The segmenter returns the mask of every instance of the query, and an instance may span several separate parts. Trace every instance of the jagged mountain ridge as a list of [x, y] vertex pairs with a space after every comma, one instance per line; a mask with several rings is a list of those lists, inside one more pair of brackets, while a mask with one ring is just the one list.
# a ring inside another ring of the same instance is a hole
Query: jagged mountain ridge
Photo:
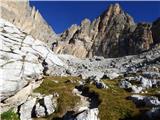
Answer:
[[158, 35], [158, 31], [160, 27], [159, 22], [160, 24], [160, 19], [157, 19], [153, 24], [143, 23], [138, 23], [136, 24], [133, 19], [130, 15], [123, 11], [119, 4], [114, 4], [116, 5], [110, 5], [109, 9], [104, 12], [92, 22], [88, 19], [85, 19], [82, 21], [80, 26], [76, 25], [73, 25], [60, 36], [62, 41], [58, 41], [58, 46], [53, 50], [57, 53], [62, 53], [71, 54], [73, 55], [81, 58], [97, 56], [112, 57], [118, 57], [133, 54], [137, 54], [141, 53], [150, 49], [156, 44], [160, 42], [160, 38]]
[[0, 0], [1, 15], [1, 19], [2, 18], [9, 21], [10, 22], [15, 25], [23, 31], [33, 36], [37, 39], [39, 39], [44, 42], [48, 44], [50, 46], [51, 43], [58, 38], [58, 37], [52, 28], [48, 24], [44, 19], [40, 13], [34, 6], [32, 8], [30, 5], [28, 0], [19, 1], [9, 0]]

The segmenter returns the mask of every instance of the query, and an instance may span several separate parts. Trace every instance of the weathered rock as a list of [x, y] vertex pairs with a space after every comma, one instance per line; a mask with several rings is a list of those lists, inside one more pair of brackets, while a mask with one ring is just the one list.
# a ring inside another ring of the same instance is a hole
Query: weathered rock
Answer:
[[[53, 95], [43, 96], [45, 95], [34, 94], [34, 95], [29, 97], [27, 101], [23, 104], [19, 106], [20, 112], [19, 110], [20, 118], [22, 120], [31, 120], [32, 118], [39, 117], [43, 117], [47, 116], [51, 114], [55, 111], [57, 104], [57, 97], [53, 97]], [[24, 113], [28, 112], [27, 113], [27, 114]]]
[[152, 47], [153, 41], [151, 27], [151, 25], [144, 23], [139, 23], [136, 28], [135, 30], [129, 38], [130, 39], [129, 42], [129, 47], [131, 47], [127, 50], [129, 50], [129, 54], [136, 54], [141, 53], [145, 51], [150, 49]]
[[55, 110], [56, 105], [55, 107], [53, 103], [53, 95], [47, 95], [49, 96], [45, 96], [44, 99], [44, 104], [47, 110], [47, 115], [48, 115], [52, 114]]
[[101, 78], [103, 78], [104, 74], [103, 72], [97, 71], [85, 71], [81, 73], [81, 75], [82, 79], [86, 79], [96, 81], [100, 81]]
[[149, 79], [160, 79], [160, 73], [158, 72], [143, 72], [143, 76], [148, 78]]
[[144, 89], [141, 87], [139, 87], [135, 85], [134, 85], [130, 87], [132, 88], [131, 89], [133, 93], [139, 93]]
[[72, 120], [99, 120], [98, 115], [99, 112], [97, 108], [93, 109], [90, 109], [82, 111], [76, 116], [77, 117]]
[[26, 101], [23, 105], [22, 104], [19, 112], [20, 114], [20, 120], [33, 120], [31, 119], [32, 117], [32, 112], [33, 108], [36, 103], [36, 98]]
[[38, 39], [46, 43], [51, 47], [51, 44], [58, 39], [58, 37], [53, 30], [47, 23], [36, 8], [34, 7], [30, 7], [29, 2], [28, 0], [20, 1], [0, 0], [1, 15], [1, 19], [2, 18], [10, 22], [15, 25], [23, 31], [30, 35], [34, 36], [34, 38]]
[[120, 89], [121, 88], [128, 89], [132, 87], [132, 84], [129, 82], [125, 80], [122, 80], [119, 84]]
[[136, 102], [134, 103], [142, 106], [155, 107], [160, 105], [160, 102], [158, 98], [157, 97], [149, 96], [133, 95], [132, 94], [131, 99], [134, 101], [132, 102]]
[[[54, 65], [55, 66], [65, 66], [63, 62], [42, 42], [23, 32], [16, 27], [10, 23], [3, 19], [0, 19], [0, 27], [4, 30], [0, 32], [0, 42], [1, 46], [0, 50], [1, 58], [0, 56], [1, 65], [0, 63], [1, 78], [0, 76], [1, 82], [0, 87], [1, 93], [0, 98], [1, 96], [1, 101], [3, 100], [5, 104], [18, 105], [18, 100], [20, 105], [21, 103], [22, 105], [22, 100], [24, 102], [26, 98], [36, 85], [35, 81], [38, 80], [42, 79], [43, 75], [47, 70], [46, 67], [47, 66], [48, 68]], [[26, 88], [23, 94], [19, 91], [25, 87], [26, 87]], [[6, 100], [8, 97], [12, 96], [12, 99], [10, 99]], [[13, 96], [18, 92], [19, 92], [15, 97]], [[47, 64], [44, 66], [44, 62]]]
[[114, 72], [105, 72], [105, 76], [112, 80], [113, 79], [117, 78], [118, 76], [119, 78], [119, 74], [118, 74]]
[[44, 117], [46, 115], [45, 112], [45, 108], [38, 103], [37, 103], [35, 107], [37, 107], [35, 109], [36, 117]]
[[102, 88], [107, 89], [109, 87], [102, 81], [100, 82], [96, 82], [96, 87], [98, 88]]
[[140, 80], [141, 84], [143, 88], [151, 88], [152, 86], [152, 81], [148, 79], [141, 77]]
[[160, 102], [158, 98], [156, 97], [150, 96], [152, 97], [145, 97], [144, 100], [146, 106], [151, 106], [152, 107], [156, 106], [160, 106]]

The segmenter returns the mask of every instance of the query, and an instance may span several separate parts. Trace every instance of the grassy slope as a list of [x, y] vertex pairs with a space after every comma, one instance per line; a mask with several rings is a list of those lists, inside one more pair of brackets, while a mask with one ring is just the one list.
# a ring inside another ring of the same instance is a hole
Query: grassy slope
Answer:
[[[54, 118], [58, 118], [63, 116], [65, 112], [69, 111], [67, 110], [72, 110], [79, 101], [81, 99], [77, 96], [74, 96], [72, 93], [72, 91], [77, 84], [77, 80], [79, 80], [79, 78], [75, 77], [47, 77], [43, 82], [40, 87], [34, 90], [34, 92], [38, 92], [42, 94], [54, 94], [52, 93], [57, 92], [59, 95], [58, 104], [58, 108], [55, 113], [51, 116], [49, 118], [53, 117]], [[56, 83], [51, 80], [56, 80], [60, 83]], [[69, 82], [70, 80], [74, 82], [76, 83], [74, 83]]]
[[[101, 120], [110, 120], [117, 120], [135, 116], [139, 114], [139, 110], [132, 101], [127, 100], [126, 97], [130, 96], [131, 94], [122, 89], [121, 90], [118, 86], [118, 80], [104, 80], [104, 82], [111, 88], [107, 89], [98, 89], [93, 85], [87, 85], [85, 86], [89, 87], [90, 92], [94, 92], [98, 94], [101, 102], [99, 106], [99, 112], [100, 110], [99, 116]], [[79, 100], [79, 98], [75, 96], [73, 96], [72, 92], [73, 88], [78, 84], [74, 83], [69, 83], [71, 82], [66, 83], [65, 81], [69, 80], [69, 79], [74, 81], [78, 79], [79, 81], [79, 78], [69, 77], [49, 77], [47, 78], [46, 78], [40, 87], [35, 90], [35, 92], [39, 92], [43, 94], [51, 94], [54, 92], [55, 92], [59, 93], [60, 97], [58, 101], [58, 110], [51, 116], [55, 119], [62, 116], [67, 110], [71, 110], [77, 103]], [[55, 83], [51, 80], [58, 80], [59, 82], [60, 83]]]
[[101, 104], [99, 106], [99, 112], [100, 110], [99, 116], [101, 119], [102, 120], [116, 120], [130, 118], [139, 114], [139, 111], [133, 103], [132, 101], [126, 99], [127, 97], [131, 95], [131, 94], [122, 89], [121, 90], [118, 86], [118, 81], [116, 80], [104, 80], [104, 84], [105, 82], [109, 87], [110, 88], [106, 90], [104, 89], [97, 89], [95, 86], [91, 85], [87, 86], [90, 88], [90, 91], [94, 91], [95, 93], [99, 94], [99, 98], [101, 102]]
[[[93, 92], [99, 95], [99, 99], [101, 102], [99, 106], [98, 106], [100, 113], [99, 111], [99, 116], [101, 120], [139, 120], [140, 108], [136, 108], [135, 104], [131, 101], [126, 99], [127, 97], [131, 95], [132, 94], [118, 87], [118, 80], [120, 79], [114, 80], [109, 80], [105, 79], [103, 82], [109, 86], [109, 89], [98, 89], [94, 86], [96, 85], [91, 85], [87, 84], [86, 87], [88, 87], [90, 92]], [[73, 88], [79, 83], [76, 81], [81, 79], [77, 77], [46, 77], [45, 79], [39, 88], [35, 89], [34, 92], [38, 92], [42, 94], [52, 94], [56, 91], [59, 95], [58, 103], [58, 107], [56, 111], [53, 115], [47, 117], [46, 119], [51, 120], [60, 120], [63, 115], [69, 110], [71, 110], [76, 106], [80, 99], [79, 97], [73, 95], [72, 92]], [[9, 111], [2, 114], [2, 120], [18, 120], [18, 118], [16, 114], [11, 111]], [[149, 95], [154, 95], [155, 91], [155, 89], [151, 89], [148, 94]], [[55, 80], [59, 82], [57, 83], [53, 82], [53, 80]], [[38, 118], [38, 120], [45, 120], [42, 118]], [[73, 81], [73, 84], [72, 82], [68, 81]]]
[[11, 110], [8, 111], [1, 114], [1, 120], [19, 120], [19, 118], [17, 114]]

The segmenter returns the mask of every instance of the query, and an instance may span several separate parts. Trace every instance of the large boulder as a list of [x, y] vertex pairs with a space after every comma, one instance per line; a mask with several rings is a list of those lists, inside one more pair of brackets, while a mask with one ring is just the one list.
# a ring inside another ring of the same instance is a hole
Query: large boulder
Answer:
[[45, 95], [40, 95], [38, 96], [30, 96], [25, 103], [19, 106], [19, 111], [18, 111], [20, 115], [20, 119], [23, 120], [32, 120], [32, 118], [40, 117], [44, 117], [50, 115], [54, 112], [55, 112], [55, 110], [57, 106], [57, 97], [56, 97], [52, 95], [43, 96]]
[[[48, 47], [42, 42], [37, 39], [35, 39], [31, 36], [24, 32], [23, 32], [16, 27], [12, 24], [3, 19], [0, 19], [0, 47], [1, 45], [0, 52], [1, 56], [0, 59], [0, 70], [1, 75], [0, 79], [1, 81], [0, 86], [0, 90], [1, 96], [0, 94], [1, 101], [7, 101], [6, 99], [14, 95], [18, 92], [23, 88], [29, 86], [27, 85], [32, 84], [38, 80], [42, 79], [43, 75], [43, 74], [47, 73], [49, 67], [53, 66], [65, 66], [65, 65]], [[32, 90], [33, 88], [34, 87], [30, 87], [22, 94], [25, 96], [25, 94], [28, 95], [28, 91]], [[16, 98], [15, 101], [11, 100], [9, 101], [16, 102]]]
[[32, 111], [34, 106], [36, 102], [36, 98], [26, 101], [22, 106], [21, 104], [21, 108], [19, 112], [20, 114], [20, 120], [33, 120], [31, 119], [32, 117]]
[[153, 107], [160, 106], [160, 100], [156, 97], [152, 96], [148, 96], [136, 95], [131, 95], [131, 101], [132, 99], [134, 103], [138, 105], [150, 107]]

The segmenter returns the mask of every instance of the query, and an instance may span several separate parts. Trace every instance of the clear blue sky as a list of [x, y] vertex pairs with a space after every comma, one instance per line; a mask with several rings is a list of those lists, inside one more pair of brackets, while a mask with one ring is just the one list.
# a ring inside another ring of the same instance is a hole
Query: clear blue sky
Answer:
[[[35, 6], [40, 12], [44, 18], [48, 23], [48, 24], [52, 26], [53, 30], [57, 33], [61, 33], [62, 32], [68, 28], [73, 24], [80, 24], [81, 20], [85, 19], [83, 18], [88, 18], [91, 20], [93, 20], [98, 16], [104, 11], [107, 9], [110, 4], [112, 4], [117, 3], [117, 2], [103, 1], [89, 1], [91, 2], [83, 1], [72, 1], [68, 2], [64, 1], [30, 1], [30, 5], [33, 6]], [[120, 4], [123, 10], [127, 12], [133, 17], [134, 17], [135, 22], [151, 22], [155, 20], [156, 18], [160, 17], [160, 2], [128, 2], [124, 1], [126, 2], [118, 2]]]

